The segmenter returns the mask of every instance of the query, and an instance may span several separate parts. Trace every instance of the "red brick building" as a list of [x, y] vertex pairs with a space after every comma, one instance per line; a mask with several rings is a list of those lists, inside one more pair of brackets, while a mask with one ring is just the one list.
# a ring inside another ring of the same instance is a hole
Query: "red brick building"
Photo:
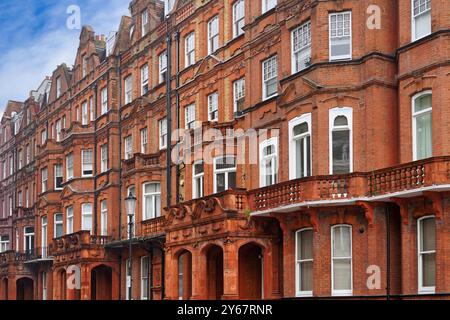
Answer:
[[[106, 38], [86, 26], [81, 31], [79, 47], [73, 69], [61, 64], [25, 102], [9, 102], [1, 122], [0, 299], [266, 299], [344, 296], [352, 298], [449, 298], [450, 286], [450, 65], [450, 16], [446, 0], [351, 0], [329, 1], [305, 0], [178, 0], [174, 1], [134, 0], [130, 4], [131, 17], [122, 17], [118, 31]], [[136, 206], [133, 216], [126, 215], [125, 198], [135, 196]]]

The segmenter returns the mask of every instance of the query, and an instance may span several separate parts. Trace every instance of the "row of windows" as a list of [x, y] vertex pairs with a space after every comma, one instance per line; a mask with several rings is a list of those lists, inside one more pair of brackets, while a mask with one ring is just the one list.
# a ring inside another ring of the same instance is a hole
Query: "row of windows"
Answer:
[[[333, 295], [352, 295], [353, 291], [353, 259], [352, 236], [352, 227], [348, 225], [338, 225], [331, 228], [331, 286]], [[434, 293], [435, 289], [436, 275], [436, 264], [435, 260], [436, 252], [435, 218], [431, 215], [418, 220], [418, 227], [417, 238], [418, 244], [417, 248], [418, 274], [418, 287], [419, 293]], [[321, 257], [318, 254], [314, 255], [314, 231], [310, 228], [296, 231], [296, 249], [295, 253], [296, 261], [296, 296], [312, 296], [314, 284], [314, 268], [315, 262], [314, 257]]]

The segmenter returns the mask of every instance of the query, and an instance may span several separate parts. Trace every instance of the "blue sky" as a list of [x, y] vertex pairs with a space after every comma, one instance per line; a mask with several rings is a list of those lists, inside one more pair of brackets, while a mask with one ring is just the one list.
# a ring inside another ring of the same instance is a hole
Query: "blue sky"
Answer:
[[69, 66], [73, 65], [79, 39], [80, 30], [71, 30], [67, 28], [66, 22], [70, 15], [66, 13], [69, 6], [76, 5], [80, 8], [82, 25], [91, 25], [97, 34], [103, 34], [108, 35], [110, 31], [116, 31], [119, 25], [121, 16], [129, 14], [128, 8], [130, 0], [0, 0], [0, 113], [2, 112], [8, 100], [15, 100], [22, 101], [26, 99], [30, 91], [37, 88], [46, 75], [50, 75], [57, 65], [65, 63]]

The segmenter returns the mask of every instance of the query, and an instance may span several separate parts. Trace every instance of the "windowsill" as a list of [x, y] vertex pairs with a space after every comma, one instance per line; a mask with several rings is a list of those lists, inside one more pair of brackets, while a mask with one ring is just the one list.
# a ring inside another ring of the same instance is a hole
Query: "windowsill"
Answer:
[[312, 291], [310, 292], [298, 292], [296, 293], [296, 297], [301, 298], [313, 297], [313, 293]]
[[353, 294], [353, 292], [351, 291], [344, 291], [340, 292], [338, 291], [336, 292], [332, 292], [332, 296], [335, 297], [343, 297], [352, 296]]
[[432, 288], [423, 288], [418, 290], [418, 294], [420, 295], [435, 294], [436, 292], [434, 287]]

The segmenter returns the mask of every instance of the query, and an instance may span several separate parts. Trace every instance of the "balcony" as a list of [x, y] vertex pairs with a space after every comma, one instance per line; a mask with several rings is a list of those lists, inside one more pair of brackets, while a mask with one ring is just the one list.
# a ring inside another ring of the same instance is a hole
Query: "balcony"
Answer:
[[153, 154], [147, 155], [149, 154], [141, 154], [139, 153], [134, 155], [131, 159], [123, 160], [123, 169], [125, 174], [126, 174], [140, 170], [148, 169], [154, 167], [158, 167], [160, 164], [160, 158], [161, 154], [159, 153]]
[[[165, 216], [161, 216], [156, 218], [138, 222], [134, 230], [134, 239], [142, 239], [157, 238], [165, 235], [165, 229], [166, 221]], [[122, 225], [121, 229], [122, 233], [122, 240], [128, 239], [129, 229], [129, 224], [125, 225]]]
[[85, 249], [93, 249], [104, 246], [110, 241], [110, 237], [106, 236], [95, 236], [91, 235], [89, 231], [80, 231], [75, 233], [58, 238], [54, 239], [53, 240], [50, 246], [49, 253], [51, 255], [60, 255], [65, 254], [70, 252], [79, 251]]
[[416, 196], [428, 191], [441, 191], [450, 190], [450, 157], [436, 157], [365, 173], [354, 173], [343, 175], [317, 176], [283, 182], [264, 188], [249, 191], [248, 195], [250, 210], [255, 213], [268, 213], [272, 211], [285, 211], [294, 210], [299, 207], [306, 206], [336, 205], [360, 201], [389, 201], [395, 197], [409, 197]]
[[0, 254], [0, 266], [5, 266], [12, 263], [23, 263], [27, 261], [28, 257], [26, 253], [17, 252], [12, 250], [11, 250], [1, 253]]

